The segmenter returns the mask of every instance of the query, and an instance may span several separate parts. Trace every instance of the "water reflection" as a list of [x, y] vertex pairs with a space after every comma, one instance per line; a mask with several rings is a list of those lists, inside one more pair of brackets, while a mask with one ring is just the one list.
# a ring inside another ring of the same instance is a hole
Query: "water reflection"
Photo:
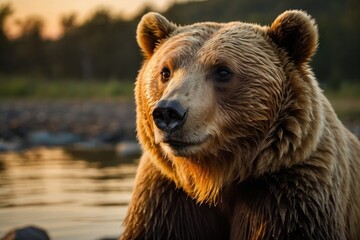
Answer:
[[20, 153], [8, 153], [0, 155], [0, 236], [13, 227], [18, 227], [33, 224], [46, 228], [53, 239], [98, 239], [102, 237], [117, 237], [121, 231], [121, 226], [131, 194], [137, 164], [133, 157], [128, 159], [117, 159], [115, 152], [111, 150], [100, 151], [86, 151], [57, 149], [39, 148]]

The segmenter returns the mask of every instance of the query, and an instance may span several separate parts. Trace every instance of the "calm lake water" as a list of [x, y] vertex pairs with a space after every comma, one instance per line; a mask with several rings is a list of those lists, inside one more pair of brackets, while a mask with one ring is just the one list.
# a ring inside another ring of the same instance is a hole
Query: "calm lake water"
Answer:
[[31, 225], [35, 225], [45, 229], [53, 240], [94, 240], [109, 237], [118, 237], [121, 232], [124, 218], [131, 195], [137, 164], [136, 157], [128, 159], [119, 159], [113, 151], [72, 151], [59, 148], [38, 148], [19, 153], [0, 153], [0, 238], [10, 229]]

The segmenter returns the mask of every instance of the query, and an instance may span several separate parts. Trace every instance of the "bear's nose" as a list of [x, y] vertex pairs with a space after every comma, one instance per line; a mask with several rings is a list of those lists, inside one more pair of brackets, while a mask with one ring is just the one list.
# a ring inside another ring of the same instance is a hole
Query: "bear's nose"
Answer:
[[182, 126], [184, 125], [187, 115], [187, 111], [183, 108], [179, 102], [175, 101], [160, 100], [156, 105], [152, 113], [152, 114], [155, 124], [160, 130], [165, 131], [170, 133], [173, 132], [178, 129]]

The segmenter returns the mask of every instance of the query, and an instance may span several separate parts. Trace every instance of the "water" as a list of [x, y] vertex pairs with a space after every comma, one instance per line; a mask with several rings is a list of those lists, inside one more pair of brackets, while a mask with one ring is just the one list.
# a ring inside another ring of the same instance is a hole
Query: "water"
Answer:
[[121, 225], [123, 221], [131, 195], [136, 168], [136, 160], [130, 159], [119, 159], [112, 150], [102, 151], [71, 151], [59, 148], [50, 149], [46, 148], [39, 148], [26, 151], [22, 153], [6, 153], [0, 154], [0, 237], [4, 235], [9, 229], [33, 225], [46, 229], [52, 240], [63, 240], [68, 239], [75, 240], [94, 240], [109, 237], [114, 238], [118, 237], [122, 229]]

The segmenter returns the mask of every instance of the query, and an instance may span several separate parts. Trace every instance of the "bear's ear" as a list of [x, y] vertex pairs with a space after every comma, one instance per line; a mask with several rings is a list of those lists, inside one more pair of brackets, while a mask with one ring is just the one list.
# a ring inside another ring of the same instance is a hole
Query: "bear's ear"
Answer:
[[293, 10], [291, 11], [287, 11], [278, 16], [269, 29], [269, 35], [272, 40], [280, 47], [286, 50], [291, 58], [296, 64], [300, 64], [307, 63], [311, 58], [315, 52], [317, 48], [318, 44], [318, 33], [317, 26], [315, 22], [309, 15], [302, 11]]
[[163, 39], [167, 37], [172, 32], [176, 29], [176, 25], [170, 22], [164, 17], [157, 13], [151, 12], [144, 15], [141, 20], [137, 28], [137, 41], [145, 56], [147, 58], [151, 57], [157, 44]]

